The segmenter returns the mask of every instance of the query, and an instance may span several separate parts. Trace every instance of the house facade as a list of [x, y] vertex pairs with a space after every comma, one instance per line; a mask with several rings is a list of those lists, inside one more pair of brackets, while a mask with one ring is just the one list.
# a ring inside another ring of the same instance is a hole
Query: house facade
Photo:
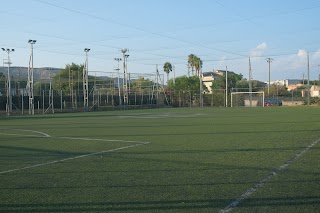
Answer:
[[[202, 73], [202, 80], [203, 84], [207, 87], [209, 95], [210, 94], [212, 93], [212, 87], [211, 89], [212, 83], [213, 81], [220, 77], [225, 75], [226, 71], [227, 70], [213, 70], [209, 72], [206, 72]], [[228, 71], [228, 74], [235, 73], [232, 71]]]

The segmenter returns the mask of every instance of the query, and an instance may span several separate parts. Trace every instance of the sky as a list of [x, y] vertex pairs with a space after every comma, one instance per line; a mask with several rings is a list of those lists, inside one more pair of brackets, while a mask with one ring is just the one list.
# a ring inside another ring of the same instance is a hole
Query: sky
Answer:
[[[85, 60], [84, 48], [91, 48], [88, 56], [89, 74], [104, 75], [114, 72], [117, 67], [117, 62], [113, 59], [122, 57], [121, 48], [129, 49], [128, 72], [152, 75], [156, 72], [156, 65], [163, 74], [163, 64], [168, 61], [175, 67], [175, 76], [188, 75], [187, 60], [189, 54], [195, 54], [203, 60], [203, 72], [219, 69], [227, 69], [248, 78], [249, 72], [249, 56], [251, 60], [252, 76], [254, 80], [268, 81], [268, 64], [266, 58], [272, 58], [271, 69], [271, 80], [294, 79], [301, 79], [308, 74], [308, 54], [310, 69], [310, 79], [319, 79], [320, 69], [320, 0], [271, 0], [267, 1], [247, 0], [157, 0], [79, 0], [75, 1], [59, 0], [14, 0], [6, 1], [2, 0], [0, 11], [0, 46], [4, 48], [14, 48], [15, 52], [10, 53], [12, 66], [28, 66], [31, 48], [28, 39], [38, 40], [34, 46], [34, 67], [53, 67], [62, 68], [71, 63], [83, 64]], [[3, 59], [7, 58], [7, 53], [2, 51], [1, 55]]]

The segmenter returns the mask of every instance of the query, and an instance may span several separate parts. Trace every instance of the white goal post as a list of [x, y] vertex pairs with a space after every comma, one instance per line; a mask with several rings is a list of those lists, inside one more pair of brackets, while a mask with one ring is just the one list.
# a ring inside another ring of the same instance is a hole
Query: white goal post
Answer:
[[263, 91], [259, 91], [261, 92], [231, 92], [231, 107], [236, 107], [240, 106], [245, 107], [255, 107], [260, 106], [264, 107], [264, 105], [265, 95]]

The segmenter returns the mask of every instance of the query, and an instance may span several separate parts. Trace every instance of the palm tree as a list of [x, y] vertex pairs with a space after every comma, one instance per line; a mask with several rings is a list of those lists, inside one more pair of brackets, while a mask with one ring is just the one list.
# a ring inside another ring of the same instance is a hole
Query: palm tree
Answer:
[[203, 64], [202, 60], [196, 56], [195, 55], [194, 62], [194, 67], [196, 71], [196, 74], [199, 78], [200, 76], [200, 69], [202, 68], [202, 64]]
[[194, 54], [190, 54], [188, 57], [188, 64], [191, 68], [192, 72], [192, 75], [194, 75], [194, 60], [196, 56]]
[[172, 70], [172, 64], [170, 62], [166, 62], [163, 67], [164, 71], [167, 75], [167, 85], [169, 81], [169, 74]]

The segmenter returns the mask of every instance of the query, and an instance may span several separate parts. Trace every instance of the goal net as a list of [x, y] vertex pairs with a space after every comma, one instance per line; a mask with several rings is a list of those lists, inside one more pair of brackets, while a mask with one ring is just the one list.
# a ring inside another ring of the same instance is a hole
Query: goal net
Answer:
[[253, 107], [264, 106], [264, 92], [262, 91], [260, 92], [232, 92], [231, 95], [231, 107]]

